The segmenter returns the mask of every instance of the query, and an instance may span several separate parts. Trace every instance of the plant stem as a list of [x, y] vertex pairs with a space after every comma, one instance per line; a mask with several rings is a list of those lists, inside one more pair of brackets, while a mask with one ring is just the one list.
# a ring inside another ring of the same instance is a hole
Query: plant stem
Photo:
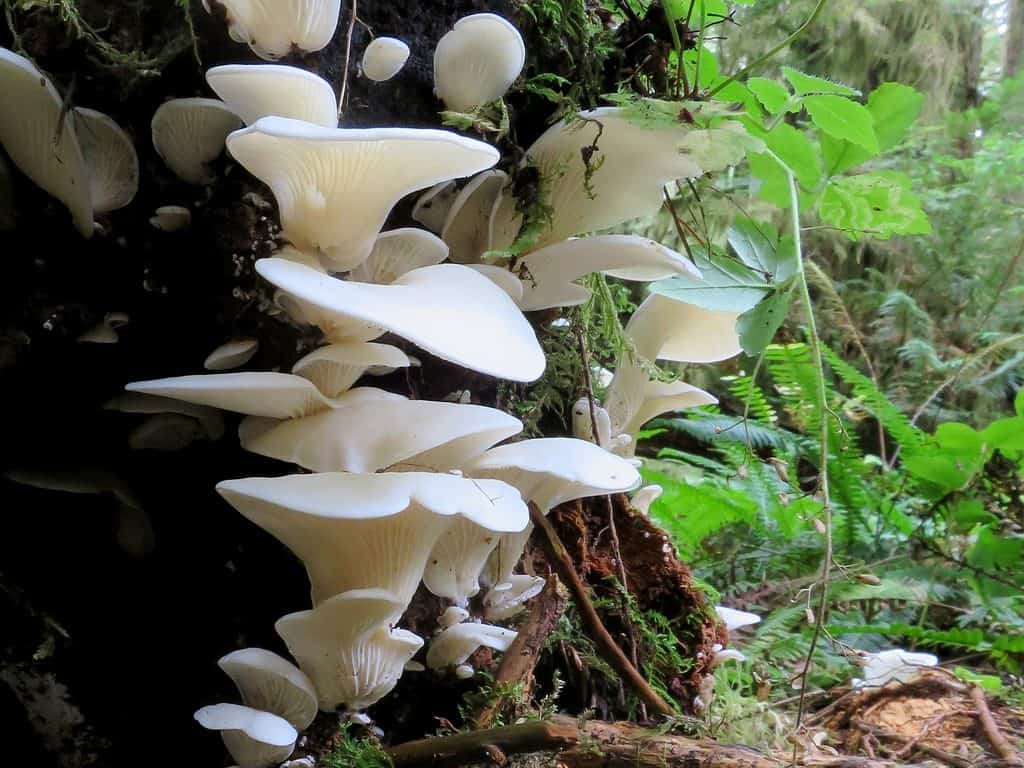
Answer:
[[352, 40], [358, 9], [358, 0], [352, 0], [352, 5], [350, 11], [350, 16], [346, 38], [344, 68], [339, 96], [338, 107], [338, 117], [340, 122], [344, 110], [347, 93], [347, 86], [348, 82]]

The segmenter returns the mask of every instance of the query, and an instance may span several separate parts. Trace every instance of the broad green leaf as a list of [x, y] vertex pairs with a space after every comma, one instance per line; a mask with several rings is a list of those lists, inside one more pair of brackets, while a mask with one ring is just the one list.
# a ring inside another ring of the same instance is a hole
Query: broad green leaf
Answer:
[[840, 139], [844, 139], [864, 148], [876, 155], [879, 151], [878, 141], [874, 131], [872, 115], [864, 106], [845, 97], [836, 95], [807, 96], [804, 100], [804, 105], [814, 124], [822, 131]]
[[683, 57], [685, 73], [692, 84], [697, 75], [697, 69], [698, 59], [700, 64], [699, 81], [700, 87], [710, 87], [719, 77], [719, 68], [717, 57], [705, 46], [698, 54], [698, 49], [691, 49], [684, 52]]
[[763, 107], [772, 115], [780, 113], [786, 106], [790, 97], [789, 91], [779, 82], [767, 78], [753, 77], [747, 81], [747, 88], [753, 92]]
[[1021, 387], [1015, 395], [1014, 404], [1015, 413], [1019, 416], [1024, 417], [1024, 387]]
[[885, 151], [897, 145], [917, 118], [924, 101], [924, 95], [909, 86], [892, 82], [885, 82], [868, 96], [867, 107], [872, 116], [879, 149]]
[[822, 132], [819, 137], [819, 141], [823, 157], [826, 176], [834, 176], [859, 165], [875, 155], [864, 148], [843, 139], [836, 138], [827, 133]]
[[953, 671], [956, 677], [965, 682], [975, 684], [987, 691], [994, 693], [998, 693], [1002, 691], [1003, 685], [1001, 678], [996, 675], [992, 675], [976, 673], [962, 666], [956, 666]]
[[825, 223], [846, 230], [850, 239], [857, 240], [864, 236], [886, 239], [894, 235], [931, 233], [931, 226], [918, 198], [909, 190], [910, 182], [909, 177], [893, 172], [877, 172], [869, 174], [832, 179], [826, 187], [819, 203], [819, 214]]
[[954, 500], [947, 508], [947, 514], [955, 525], [953, 529], [962, 532], [968, 532], [980, 523], [990, 523], [997, 522], [996, 517], [986, 509], [980, 500], [973, 498], [966, 497]]
[[774, 227], [768, 222], [755, 222], [750, 219], [741, 217], [736, 219], [728, 230], [727, 237], [728, 242], [739, 259], [748, 266], [763, 273], [770, 273], [770, 265], [775, 259], [774, 253], [777, 246], [778, 234]]
[[979, 526], [974, 533], [974, 543], [967, 552], [967, 563], [986, 571], [995, 572], [1017, 567], [1024, 561], [1024, 538], [1014, 538], [1009, 535], [1000, 535], [987, 526]]
[[914, 478], [934, 486], [940, 496], [963, 487], [971, 479], [971, 474], [964, 471], [954, 459], [950, 457], [924, 452], [903, 457], [903, 468]]
[[770, 132], [761, 136], [767, 147], [778, 156], [795, 175], [802, 188], [809, 191], [814, 190], [820, 182], [822, 175], [820, 153], [801, 131], [786, 123], [780, 123]]
[[702, 254], [695, 254], [695, 263], [702, 273], [704, 279], [700, 281], [680, 276], [654, 282], [650, 287], [653, 292], [706, 309], [717, 311], [744, 312], [754, 307], [771, 289], [765, 278], [736, 260], [722, 256], [708, 257]]
[[745, 353], [752, 357], [759, 355], [772, 340], [788, 314], [791, 294], [790, 285], [777, 288], [753, 308], [740, 316], [737, 321], [736, 327], [741, 345]]
[[712, 22], [717, 21], [728, 16], [729, 11], [725, 0], [662, 0], [665, 8], [673, 18], [685, 20], [690, 12], [689, 25], [693, 30], [699, 27], [702, 14], [707, 21]]
[[836, 82], [804, 73], [790, 67], [783, 67], [782, 71], [784, 76], [789, 82], [797, 95], [820, 94], [832, 94], [850, 96], [856, 96], [861, 93], [857, 90]]
[[784, 170], [769, 155], [762, 153], [758, 154], [748, 153], [748, 157], [750, 172], [760, 183], [758, 194], [761, 199], [782, 208], [788, 208], [790, 204], [790, 196], [787, 176]]
[[935, 437], [943, 453], [950, 454], [969, 459], [981, 458], [983, 451], [984, 441], [982, 435], [967, 424], [956, 422], [946, 422], [941, 424], [936, 428]]

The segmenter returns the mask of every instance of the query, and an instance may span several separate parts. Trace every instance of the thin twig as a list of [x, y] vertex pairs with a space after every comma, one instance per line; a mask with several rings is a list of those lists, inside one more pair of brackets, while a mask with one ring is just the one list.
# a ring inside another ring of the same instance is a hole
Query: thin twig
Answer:
[[346, 38], [344, 68], [342, 82], [340, 89], [338, 107], [338, 117], [340, 122], [344, 110], [347, 93], [347, 86], [349, 75], [352, 39], [358, 11], [358, 0], [352, 0], [349, 23]]
[[994, 750], [1008, 765], [1019, 766], [1024, 766], [1024, 759], [1010, 743], [1000, 729], [993, 717], [987, 703], [984, 691], [979, 686], [975, 685], [968, 690], [970, 697], [977, 711], [979, 721], [986, 738]]

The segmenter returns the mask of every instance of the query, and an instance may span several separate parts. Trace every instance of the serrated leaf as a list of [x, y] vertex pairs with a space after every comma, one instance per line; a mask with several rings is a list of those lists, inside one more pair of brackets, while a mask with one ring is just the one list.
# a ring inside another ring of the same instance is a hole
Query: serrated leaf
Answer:
[[741, 261], [748, 266], [763, 273], [769, 273], [771, 264], [775, 258], [775, 251], [778, 240], [778, 233], [770, 223], [755, 222], [749, 219], [740, 217], [736, 219], [728, 230], [727, 237], [728, 243]]
[[783, 66], [782, 71], [784, 76], [793, 88], [797, 95], [820, 94], [832, 94], [848, 96], [856, 96], [861, 94], [857, 90], [836, 82], [804, 73], [791, 67]]
[[864, 106], [843, 96], [833, 95], [809, 96], [804, 99], [804, 104], [812, 121], [819, 130], [862, 147], [876, 155], [879, 151], [878, 140], [874, 133], [873, 120], [871, 115]]
[[753, 77], [748, 80], [746, 84], [749, 90], [753, 92], [761, 104], [770, 115], [775, 115], [783, 111], [788, 103], [790, 96], [789, 92], [781, 83], [767, 78]]
[[713, 311], [745, 312], [753, 307], [768, 294], [771, 288], [766, 279], [737, 260], [717, 255], [711, 257], [698, 253], [694, 255], [695, 264], [700, 270], [704, 279], [700, 281], [680, 276], [658, 281], [651, 284], [650, 291]]
[[781, 123], [761, 138], [768, 148], [779, 157], [794, 174], [802, 187], [807, 190], [814, 190], [821, 181], [822, 174], [820, 153], [801, 131], [786, 123]]
[[790, 303], [791, 292], [788, 285], [777, 288], [750, 310], [741, 315], [737, 321], [736, 328], [742, 348], [746, 354], [753, 357], [759, 355], [771, 342], [787, 316]]
[[854, 241], [864, 236], [886, 239], [894, 235], [931, 233], [931, 226], [917, 196], [910, 191], [909, 177], [893, 172], [877, 172], [869, 174], [833, 179], [827, 185], [819, 203], [818, 212], [824, 222], [847, 231], [847, 235]]
[[763, 200], [781, 208], [787, 208], [790, 204], [790, 196], [787, 175], [777, 162], [768, 155], [763, 153], [758, 154], [748, 153], [749, 168], [751, 173], [760, 183], [758, 190], [758, 196]]
[[692, 84], [698, 75], [697, 66], [699, 60], [700, 67], [698, 84], [702, 87], [709, 87], [719, 77], [719, 65], [716, 56], [705, 46], [698, 52], [696, 48], [685, 51], [683, 55], [684, 69], [687, 77]]
[[924, 103], [924, 95], [909, 86], [892, 82], [886, 82], [874, 90], [868, 97], [867, 108], [873, 119], [875, 132], [880, 150], [885, 151], [897, 145], [910, 127], [916, 120]]

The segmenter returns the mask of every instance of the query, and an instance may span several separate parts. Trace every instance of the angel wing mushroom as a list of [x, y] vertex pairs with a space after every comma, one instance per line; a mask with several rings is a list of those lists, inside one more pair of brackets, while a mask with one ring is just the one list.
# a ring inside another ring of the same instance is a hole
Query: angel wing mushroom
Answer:
[[215, 93], [249, 126], [263, 117], [276, 116], [300, 120], [329, 128], [336, 128], [338, 120], [336, 99], [332, 87], [324, 79], [302, 68], [270, 64], [251, 65], [224, 65], [211, 68], [206, 72], [206, 80]]
[[274, 653], [260, 648], [244, 648], [225, 655], [216, 663], [232, 680], [238, 689], [244, 704], [255, 709], [275, 714], [285, 719], [300, 733], [311, 724], [317, 713], [317, 695], [313, 684], [307, 676], [290, 662]]
[[193, 717], [206, 729], [220, 731], [224, 744], [240, 768], [269, 768], [282, 762], [292, 753], [298, 735], [294, 727], [286, 720], [276, 715], [240, 705], [224, 703], [200, 708]]
[[93, 208], [96, 213], [105, 213], [125, 207], [134, 199], [139, 185], [139, 160], [132, 140], [114, 120], [101, 112], [84, 108], [76, 108], [76, 130], [89, 173], [89, 187]]
[[434, 88], [436, 95], [444, 101], [448, 109], [464, 113], [502, 97], [518, 76], [524, 66], [526, 50], [521, 36], [515, 26], [497, 14], [481, 13], [467, 16], [458, 20], [452, 29], [439, 40], [434, 55]]
[[[315, 52], [325, 48], [334, 36], [340, 14], [341, 0], [275, 0], [271, 3], [264, 0], [218, 0], [225, 7], [230, 36], [234, 41], [247, 44], [261, 59], [274, 60], [286, 56], [294, 49], [306, 52]], [[202, 0], [207, 13], [211, 11], [210, 0]]]
[[408, 367], [410, 363], [408, 356], [398, 348], [383, 343], [358, 342], [341, 342], [320, 347], [297, 361], [292, 368], [292, 373], [310, 380], [322, 394], [329, 398], [336, 398], [351, 388], [360, 377], [374, 369], [384, 367], [391, 369]]
[[401, 40], [393, 37], [377, 37], [369, 43], [364, 51], [362, 59], [362, 71], [367, 78], [376, 82], [383, 82], [391, 79], [403, 68], [410, 55], [410, 50], [407, 44]]
[[198, 98], [184, 98], [167, 101], [156, 110], [151, 125], [152, 140], [156, 151], [171, 171], [181, 180], [191, 184], [202, 185], [211, 184], [216, 178], [208, 165], [223, 153], [227, 136], [242, 125], [240, 118], [222, 102], [214, 99]]

